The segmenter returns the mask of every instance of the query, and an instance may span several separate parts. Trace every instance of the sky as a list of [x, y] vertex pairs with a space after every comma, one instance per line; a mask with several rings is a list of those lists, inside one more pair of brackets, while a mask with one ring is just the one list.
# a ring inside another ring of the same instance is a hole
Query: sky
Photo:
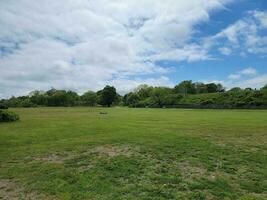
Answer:
[[238, 86], [244, 88], [248, 87], [259, 88], [267, 84], [267, 0], [261, 0], [130, 0], [45, 0], [41, 1], [31, 0], [0, 0], [0, 98], [8, 98], [12, 96], [25, 95], [34, 90], [48, 90], [52, 88], [73, 90], [81, 94], [86, 91], [91, 90], [96, 91], [108, 84], [116, 87], [119, 93], [124, 94], [141, 84], [172, 87], [184, 80], [200, 81], [205, 83], [212, 82], [221, 83], [227, 88]]

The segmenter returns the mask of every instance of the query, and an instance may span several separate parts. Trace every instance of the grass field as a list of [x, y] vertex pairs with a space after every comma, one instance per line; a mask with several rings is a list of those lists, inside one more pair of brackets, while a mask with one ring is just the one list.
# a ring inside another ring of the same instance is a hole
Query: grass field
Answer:
[[[267, 199], [267, 110], [194, 110], [170, 109], [88, 108], [31, 108], [27, 109], [11, 109], [20, 115], [21, 121], [13, 123], [0, 123], [0, 199], [98, 199], [102, 200], [119, 199], [190, 199], [194, 200], [211, 199], [240, 199], [244, 200]], [[109, 113], [105, 115], [98, 114], [101, 110]]]

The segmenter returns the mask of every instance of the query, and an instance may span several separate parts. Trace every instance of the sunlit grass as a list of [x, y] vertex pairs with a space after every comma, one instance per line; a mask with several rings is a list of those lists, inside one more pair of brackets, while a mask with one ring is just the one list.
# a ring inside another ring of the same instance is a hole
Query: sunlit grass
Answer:
[[[20, 115], [21, 121], [13, 123], [0, 123], [0, 157], [1, 161], [0, 176], [1, 181], [0, 196], [31, 196], [41, 199], [202, 199], [266, 199], [267, 177], [267, 111], [261, 110], [194, 110], [172, 109], [139, 109], [117, 108], [31, 108], [27, 109], [11, 109]], [[100, 112], [107, 112], [107, 115], [101, 115]]]

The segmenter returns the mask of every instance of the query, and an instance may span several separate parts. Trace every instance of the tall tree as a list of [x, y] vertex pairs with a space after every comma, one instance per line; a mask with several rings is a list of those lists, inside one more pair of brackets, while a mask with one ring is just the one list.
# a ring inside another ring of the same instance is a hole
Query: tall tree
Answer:
[[138, 102], [140, 99], [140, 98], [137, 93], [131, 93], [133, 92], [129, 93], [126, 97], [126, 103], [125, 101], [126, 105], [133, 107], [135, 107]]
[[152, 96], [151, 97], [154, 104], [155, 105], [160, 106], [158, 107], [162, 107], [165, 104], [166, 98], [168, 95], [173, 94], [173, 90], [169, 88], [165, 87], [155, 87], [153, 90]]
[[107, 85], [102, 91], [101, 94], [101, 101], [102, 105], [110, 107], [112, 104], [112, 103], [116, 101], [117, 95], [115, 87]]
[[202, 93], [207, 93], [207, 87], [204, 83], [198, 82], [196, 84], [195, 82], [196, 93], [199, 93], [197, 94]]
[[219, 83], [218, 85], [217, 83], [217, 92], [224, 92], [225, 90], [224, 86], [223, 85]]
[[150, 96], [151, 96], [153, 89], [154, 88], [145, 84], [142, 84], [140, 85], [134, 89], [134, 93], [136, 93], [138, 95], [141, 100], [142, 100]]
[[209, 93], [213, 93], [217, 92], [217, 85], [214, 83], [209, 83], [207, 84], [206, 85], [208, 94]]
[[194, 94], [196, 93], [195, 84], [191, 81], [193, 80], [187, 80], [183, 81], [177, 85], [176, 85], [174, 89], [176, 93], [180, 93], [185, 95], [188, 94]]
[[95, 106], [97, 102], [97, 94], [95, 92], [91, 91], [88, 91], [81, 96], [81, 99], [85, 105], [91, 106]]

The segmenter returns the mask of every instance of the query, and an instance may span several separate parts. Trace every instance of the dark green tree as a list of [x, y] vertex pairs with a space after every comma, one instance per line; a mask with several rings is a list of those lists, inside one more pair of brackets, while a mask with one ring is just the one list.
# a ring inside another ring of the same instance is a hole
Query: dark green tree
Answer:
[[112, 104], [112, 103], [116, 101], [117, 95], [115, 87], [107, 85], [108, 86], [105, 86], [103, 90], [100, 92], [98, 93], [101, 93], [100, 99], [101, 99], [100, 101], [101, 105], [110, 107]]
[[218, 85], [217, 83], [217, 91], [215, 92], [224, 92], [225, 90], [224, 86], [223, 85], [219, 83]]
[[243, 90], [239, 87], [235, 87], [231, 89], [230, 88], [229, 92], [241, 92]]
[[206, 84], [207, 89], [207, 93], [216, 93], [218, 91], [217, 86], [215, 83], [210, 83]]
[[267, 90], [267, 84], [265, 84], [265, 86], [260, 89], [262, 90]]

